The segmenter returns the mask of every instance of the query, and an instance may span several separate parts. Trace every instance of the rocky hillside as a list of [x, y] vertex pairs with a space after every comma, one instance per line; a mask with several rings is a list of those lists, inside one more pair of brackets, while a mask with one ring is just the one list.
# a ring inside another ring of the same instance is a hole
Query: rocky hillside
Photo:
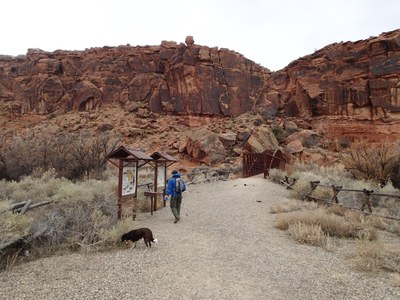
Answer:
[[[282, 131], [280, 142], [290, 152], [302, 151], [303, 145], [322, 146], [332, 149], [355, 138], [364, 137], [374, 141], [399, 140], [400, 136], [400, 29], [361, 41], [335, 43], [293, 62], [280, 71], [272, 72], [231, 50], [197, 45], [189, 35], [183, 43], [163, 41], [159, 46], [132, 47], [128, 46], [93, 48], [82, 51], [63, 51], [47, 52], [30, 48], [25, 56], [0, 56], [0, 113], [1, 135], [4, 142], [26, 130], [44, 130], [53, 126], [74, 132], [86, 128], [98, 131], [113, 131], [123, 137], [125, 143], [131, 146], [142, 146], [156, 150], [164, 150], [210, 164], [231, 161], [229, 157], [238, 157], [250, 136], [258, 129], [255, 139], [269, 141], [269, 146], [276, 147], [275, 141], [271, 141], [271, 130]], [[258, 141], [250, 140], [250, 148], [255, 148]], [[323, 136], [325, 144], [319, 144]], [[296, 136], [288, 137], [294, 131]]]

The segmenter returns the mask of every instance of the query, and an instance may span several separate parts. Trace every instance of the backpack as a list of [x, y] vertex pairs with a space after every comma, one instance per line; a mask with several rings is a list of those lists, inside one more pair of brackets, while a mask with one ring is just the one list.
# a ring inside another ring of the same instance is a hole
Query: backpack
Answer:
[[176, 191], [178, 193], [182, 193], [184, 186], [184, 184], [182, 178], [176, 178], [175, 192]]

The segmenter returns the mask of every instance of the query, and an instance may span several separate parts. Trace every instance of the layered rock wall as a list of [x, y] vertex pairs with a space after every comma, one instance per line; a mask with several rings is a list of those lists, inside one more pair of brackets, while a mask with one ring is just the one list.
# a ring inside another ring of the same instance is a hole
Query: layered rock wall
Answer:
[[287, 117], [314, 118], [329, 116], [357, 120], [380, 120], [390, 122], [400, 118], [400, 29], [365, 40], [355, 42], [335, 43], [293, 62], [283, 69], [273, 73], [233, 51], [196, 45], [192, 37], [187, 37], [186, 43], [162, 42], [160, 46], [133, 47], [127, 46], [95, 48], [84, 51], [56, 51], [51, 53], [32, 49], [24, 56], [14, 57], [0, 56], [0, 111], [16, 114], [48, 114], [58, 110], [71, 111], [91, 111], [106, 103], [115, 103], [131, 111], [142, 109], [158, 112], [192, 115], [211, 115], [236, 116], [252, 110], [269, 119], [278, 116]]
[[17, 114], [48, 114], [61, 109], [67, 111], [89, 111], [97, 108], [104, 103], [117, 103], [130, 111], [148, 107], [152, 112], [163, 112], [183, 114], [214, 115], [239, 115], [253, 108], [257, 101], [257, 97], [270, 72], [239, 54], [229, 50], [195, 45], [192, 39], [187, 38], [186, 43], [162, 42], [160, 46], [132, 47], [128, 46], [96, 48], [83, 51], [56, 51], [51, 53], [33, 49], [28, 50], [27, 55], [18, 57], [0, 56], [0, 110]]
[[357, 120], [375, 120], [380, 119], [388, 121], [400, 118], [400, 59], [400, 30], [395, 30], [370, 39], [355, 42], [337, 43], [328, 46], [310, 55], [299, 59], [291, 63], [284, 69], [274, 73], [269, 77], [268, 92], [266, 96], [269, 101], [279, 103], [279, 112], [286, 116], [305, 117], [331, 116], [350, 117]]

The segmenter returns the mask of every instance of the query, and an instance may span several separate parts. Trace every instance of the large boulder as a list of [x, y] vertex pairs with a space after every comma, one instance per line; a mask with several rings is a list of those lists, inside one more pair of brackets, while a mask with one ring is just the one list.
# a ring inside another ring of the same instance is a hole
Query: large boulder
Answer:
[[285, 139], [286, 144], [290, 144], [292, 142], [296, 140], [300, 140], [301, 144], [308, 148], [318, 146], [320, 143], [322, 138], [321, 134], [312, 130], [301, 130], [290, 135]]
[[205, 131], [199, 132], [189, 138], [186, 144], [186, 153], [190, 156], [192, 160], [210, 165], [214, 165], [220, 163], [224, 161], [226, 157], [226, 150], [218, 135], [217, 134]]
[[271, 128], [267, 125], [256, 127], [256, 129], [252, 133], [250, 137], [247, 141], [244, 148], [250, 152], [261, 153], [265, 150], [276, 150], [280, 148], [277, 140]]

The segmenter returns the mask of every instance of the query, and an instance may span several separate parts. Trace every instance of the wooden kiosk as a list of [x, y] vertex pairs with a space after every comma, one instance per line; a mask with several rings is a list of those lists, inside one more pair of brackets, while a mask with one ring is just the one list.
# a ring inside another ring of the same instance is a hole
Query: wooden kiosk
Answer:
[[163, 207], [165, 207], [165, 202], [163, 199], [165, 194], [166, 186], [168, 180], [167, 175], [167, 168], [178, 161], [177, 159], [170, 155], [165, 153], [159, 152], [155, 152], [149, 156], [153, 159], [152, 164], [154, 167], [154, 191], [150, 192], [145, 192], [145, 195], [149, 196], [154, 198], [152, 204], [154, 205], [153, 210], [156, 211], [157, 209], [157, 205], [160, 201], [158, 200], [158, 196], [162, 196], [161, 200], [163, 204]]
[[138, 196], [137, 195], [138, 169], [143, 166], [151, 162], [153, 159], [145, 153], [141, 151], [133, 149], [128, 149], [123, 146], [120, 146], [106, 156], [106, 159], [119, 168], [118, 185], [118, 219], [121, 219], [122, 213], [122, 197], [130, 195], [134, 197]]

